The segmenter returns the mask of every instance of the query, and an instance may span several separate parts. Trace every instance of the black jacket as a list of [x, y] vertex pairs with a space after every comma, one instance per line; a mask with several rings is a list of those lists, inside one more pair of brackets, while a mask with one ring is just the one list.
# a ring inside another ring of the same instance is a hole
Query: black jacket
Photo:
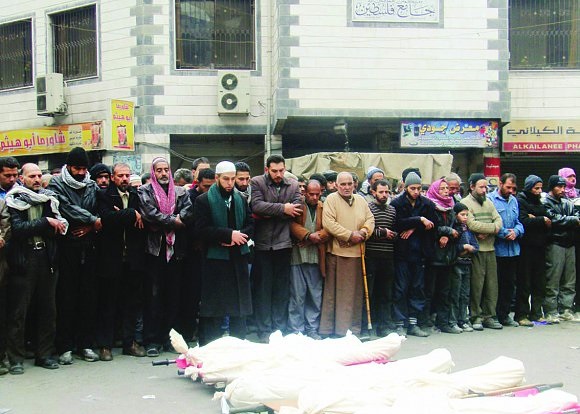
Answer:
[[[540, 247], [548, 245], [547, 244], [550, 233], [550, 229], [545, 224], [545, 217], [548, 217], [547, 211], [539, 196], [536, 196], [526, 191], [518, 193], [517, 198], [519, 206], [519, 221], [523, 224], [525, 232], [523, 236], [520, 240], [520, 244], [524, 245]], [[535, 217], [530, 217], [531, 214]]]
[[[437, 266], [447, 266], [451, 265], [455, 262], [457, 255], [457, 251], [456, 246], [457, 240], [452, 236], [456, 220], [453, 209], [448, 209], [444, 210], [436, 207], [435, 212], [437, 219], [435, 223], [436, 235], [434, 242], [434, 254], [430, 264]], [[448, 241], [445, 247], [441, 248], [439, 242], [440, 237], [447, 237]]]
[[[421, 215], [437, 225], [437, 218], [435, 214], [435, 204], [430, 200], [423, 196], [419, 196], [413, 208], [405, 193], [392, 200], [391, 205], [396, 209], [397, 215], [395, 224], [395, 228], [399, 235], [395, 242], [395, 257], [399, 259], [410, 261], [429, 259], [433, 257], [434, 253], [434, 246], [436, 234], [436, 229], [426, 230], [420, 219]], [[400, 233], [409, 229], [415, 229], [414, 233], [407, 239], [401, 239]], [[421, 257], [416, 256], [421, 253]]]
[[56, 240], [60, 235], [55, 234], [54, 229], [48, 222], [47, 217], [56, 218], [50, 207], [50, 201], [43, 204], [42, 217], [32, 220], [28, 220], [28, 210], [21, 211], [10, 207], [8, 208], [11, 218], [11, 239], [9, 244], [7, 253], [8, 263], [12, 273], [17, 274], [25, 272], [27, 253], [31, 248], [29, 245], [31, 237], [40, 236], [45, 243], [48, 260], [53, 272], [56, 273], [58, 266], [58, 250]]
[[578, 211], [574, 209], [573, 204], [567, 199], [563, 198], [559, 200], [550, 195], [549, 194], [543, 202], [546, 208], [548, 217], [552, 220], [552, 229], [549, 240], [550, 242], [566, 248], [574, 246], [576, 234], [579, 230], [579, 220]]
[[127, 191], [129, 195], [128, 208], [124, 209], [122, 199], [116, 186], [112, 183], [106, 190], [100, 189], [97, 194], [98, 213], [101, 218], [103, 226], [99, 239], [99, 246], [101, 254], [100, 264], [102, 265], [103, 275], [115, 275], [123, 262], [123, 255], [126, 248], [126, 258], [133, 270], [139, 270], [143, 268], [145, 248], [145, 230], [135, 227], [136, 214], [139, 210], [139, 197], [135, 188], [129, 187]]
[[[92, 224], [97, 220], [97, 203], [96, 196], [98, 189], [96, 183], [92, 181], [87, 184], [85, 188], [77, 190], [64, 183], [62, 176], [56, 176], [51, 179], [48, 189], [55, 192], [60, 203], [59, 210], [62, 216], [68, 221], [71, 228]], [[70, 231], [66, 234], [69, 235]]]

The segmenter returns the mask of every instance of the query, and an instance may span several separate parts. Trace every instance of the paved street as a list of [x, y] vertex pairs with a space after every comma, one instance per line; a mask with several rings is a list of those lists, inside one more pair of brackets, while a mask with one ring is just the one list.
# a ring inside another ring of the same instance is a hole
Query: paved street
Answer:
[[[9, 410], [9, 414], [34, 413], [121, 413], [125, 414], [140, 413], [220, 413], [219, 403], [211, 400], [213, 390], [209, 387], [175, 375], [175, 367], [152, 367], [150, 358], [136, 358], [119, 355], [120, 349], [115, 349], [115, 361], [91, 363], [76, 361], [74, 365], [61, 368], [53, 372], [31, 366], [31, 361], [27, 361], [25, 374], [21, 376], [7, 375], [0, 377], [0, 414]], [[459, 335], [435, 334], [428, 338], [408, 338], [396, 358], [416, 356], [440, 347], [448, 348], [453, 356], [457, 370], [483, 364], [501, 355], [520, 359], [524, 362], [528, 383], [545, 383], [564, 382], [564, 389], [580, 397], [580, 323], [564, 323], [554, 326], [537, 326], [533, 328], [505, 328], [501, 331], [486, 330], [482, 332], [464, 333]], [[173, 358], [176, 355], [165, 353], [158, 359]]]

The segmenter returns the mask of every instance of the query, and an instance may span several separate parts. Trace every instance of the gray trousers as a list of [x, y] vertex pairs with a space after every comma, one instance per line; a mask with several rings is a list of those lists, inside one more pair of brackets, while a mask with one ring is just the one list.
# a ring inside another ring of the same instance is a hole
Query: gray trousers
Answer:
[[498, 283], [496, 257], [494, 251], [484, 252], [479, 251], [474, 257], [472, 263], [470, 302], [470, 310], [472, 322], [478, 319], [484, 319], [496, 316], [496, 308], [498, 296]]
[[318, 331], [320, 320], [320, 316], [322, 301], [323, 283], [322, 278], [318, 264], [291, 265], [290, 286], [290, 295], [288, 311], [288, 325], [289, 331], [305, 333]]
[[554, 314], [572, 308], [575, 296], [576, 271], [575, 246], [566, 248], [555, 244], [549, 244], [546, 251], [546, 260], [547, 264], [546, 277], [547, 281], [546, 286], [545, 296], [543, 304], [545, 315]]

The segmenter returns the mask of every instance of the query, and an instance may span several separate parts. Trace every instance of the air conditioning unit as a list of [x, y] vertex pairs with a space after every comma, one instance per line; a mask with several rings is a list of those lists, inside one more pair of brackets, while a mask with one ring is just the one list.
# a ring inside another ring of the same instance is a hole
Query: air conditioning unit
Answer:
[[237, 115], [245, 115], [249, 114], [250, 102], [250, 74], [246, 71], [218, 71], [218, 80], [217, 84], [218, 92], [218, 109], [217, 111], [219, 115], [226, 115], [230, 114]]
[[64, 90], [63, 75], [59, 73], [51, 73], [36, 78], [37, 114], [41, 116], [52, 116], [66, 113], [66, 104], [64, 100]]

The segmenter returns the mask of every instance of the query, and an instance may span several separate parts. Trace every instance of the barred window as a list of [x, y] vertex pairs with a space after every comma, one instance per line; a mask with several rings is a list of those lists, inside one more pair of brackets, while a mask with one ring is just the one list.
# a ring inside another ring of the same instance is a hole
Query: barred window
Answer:
[[97, 75], [97, 44], [96, 21], [96, 8], [94, 4], [90, 6], [76, 9], [52, 15], [52, 25], [54, 60], [54, 71], [58, 73], [62, 73], [65, 80], [77, 79], [95, 76]]
[[8, 89], [32, 85], [33, 66], [32, 53], [32, 21], [29, 19], [16, 22], [0, 25], [0, 89]]
[[509, 4], [510, 10], [509, 26], [510, 68], [531, 70], [540, 69], [576, 69], [580, 67], [580, 2], [576, 0], [510, 0]]
[[255, 0], [175, 0], [176, 14], [176, 67], [183, 69], [207, 68], [216, 69], [255, 69]]

